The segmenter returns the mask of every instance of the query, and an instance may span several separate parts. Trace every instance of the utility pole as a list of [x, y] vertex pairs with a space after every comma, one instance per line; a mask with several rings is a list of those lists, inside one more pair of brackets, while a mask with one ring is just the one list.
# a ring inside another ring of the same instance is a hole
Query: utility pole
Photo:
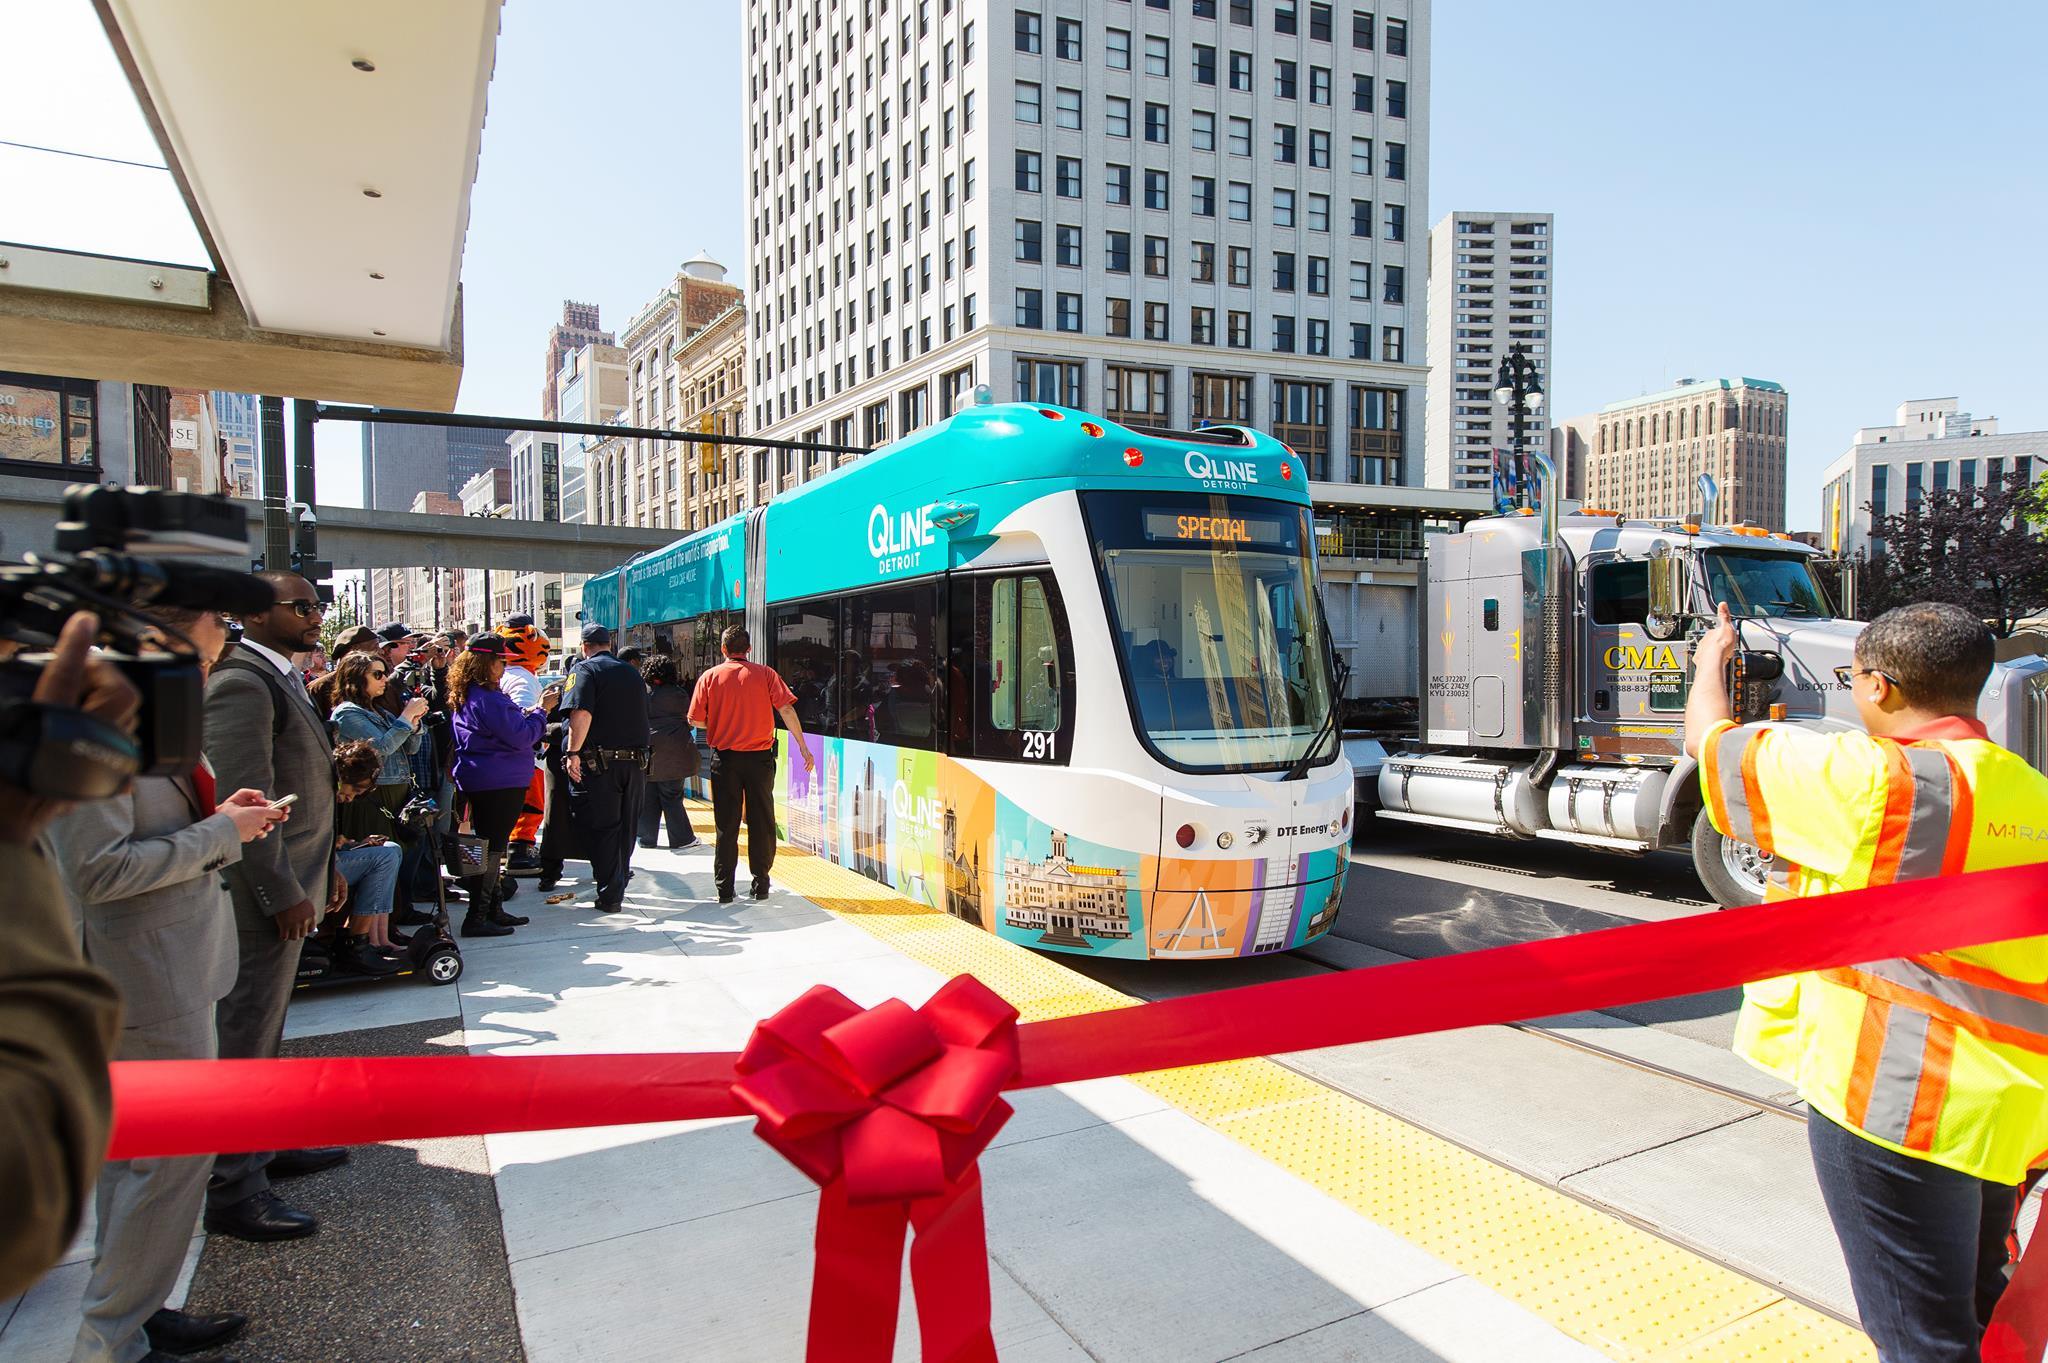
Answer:
[[263, 568], [270, 570], [284, 570], [292, 567], [292, 548], [286, 489], [283, 402], [278, 397], [259, 397], [259, 453], [261, 468], [264, 533]]

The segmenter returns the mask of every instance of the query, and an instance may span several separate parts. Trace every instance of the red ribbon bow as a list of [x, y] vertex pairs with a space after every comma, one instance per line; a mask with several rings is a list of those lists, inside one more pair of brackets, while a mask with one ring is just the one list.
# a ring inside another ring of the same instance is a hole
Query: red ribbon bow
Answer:
[[925, 1363], [994, 1363], [985, 1227], [977, 1159], [1013, 1111], [1000, 1093], [1018, 1074], [1017, 1011], [978, 981], [959, 975], [916, 1011], [897, 999], [865, 1011], [828, 986], [816, 986], [756, 1027], [735, 1067], [734, 1096], [758, 1117], [756, 1133], [821, 1186], [807, 1361], [859, 1363], [890, 1358], [894, 1345], [905, 1231], [916, 1230], [909, 1257]]

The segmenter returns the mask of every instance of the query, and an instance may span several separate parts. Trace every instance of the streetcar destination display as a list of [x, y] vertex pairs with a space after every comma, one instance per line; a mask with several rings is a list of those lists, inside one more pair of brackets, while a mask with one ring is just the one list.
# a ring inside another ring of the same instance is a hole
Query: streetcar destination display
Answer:
[[1284, 549], [1290, 547], [1288, 523], [1282, 520], [1231, 514], [1210, 515], [1148, 510], [1144, 513], [1143, 526], [1146, 539], [1155, 542], [1184, 543], [1188, 542], [1256, 545]]

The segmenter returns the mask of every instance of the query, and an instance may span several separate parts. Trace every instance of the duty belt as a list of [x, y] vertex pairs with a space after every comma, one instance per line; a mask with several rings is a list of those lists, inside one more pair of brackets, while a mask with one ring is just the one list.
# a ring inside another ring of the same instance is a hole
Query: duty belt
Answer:
[[593, 754], [608, 761], [639, 762], [649, 754], [650, 750], [645, 748], [593, 748], [580, 751], [586, 755]]

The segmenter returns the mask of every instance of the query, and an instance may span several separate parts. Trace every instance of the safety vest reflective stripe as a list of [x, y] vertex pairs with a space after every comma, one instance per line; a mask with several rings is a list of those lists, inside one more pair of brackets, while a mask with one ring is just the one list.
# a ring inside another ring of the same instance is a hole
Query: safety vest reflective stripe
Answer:
[[2006, 991], [1988, 990], [1937, 975], [1903, 961], [1890, 961], [1816, 972], [1823, 980], [1944, 1019], [1977, 1036], [2048, 1056], [2048, 1006]]
[[[1867, 883], [1873, 886], [1938, 875], [1948, 857], [1954, 805], [1952, 788], [1964, 784], [1956, 779], [1946, 754], [1938, 748], [1907, 748], [1893, 741], [1878, 739], [1889, 766], [1886, 802]], [[1967, 823], [1962, 847], [1956, 854], [1958, 862], [1967, 851]]]
[[[1758, 838], [1755, 814], [1763, 802], [1755, 796], [1755, 746], [1751, 741], [1759, 732], [1749, 728], [1730, 728], [1702, 748], [1703, 785], [1713, 803], [1713, 823], [1731, 838], [1759, 847], [1768, 856], [1773, 850]], [[1730, 773], [1739, 773], [1739, 780], [1729, 780]]]

